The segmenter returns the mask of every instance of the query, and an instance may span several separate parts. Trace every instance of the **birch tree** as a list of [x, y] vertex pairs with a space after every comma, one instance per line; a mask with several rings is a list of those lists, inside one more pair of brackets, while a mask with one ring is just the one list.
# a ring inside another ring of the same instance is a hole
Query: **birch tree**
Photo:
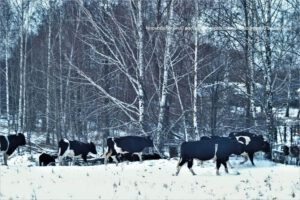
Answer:
[[155, 142], [159, 149], [161, 150], [164, 137], [164, 126], [166, 107], [168, 91], [168, 87], [169, 71], [171, 63], [171, 54], [172, 36], [174, 31], [173, 29], [174, 23], [173, 19], [174, 7], [174, 0], [170, 0], [169, 12], [169, 16], [167, 29], [165, 45], [165, 49], [163, 65], [163, 78], [162, 82], [159, 107], [159, 112], [157, 128], [155, 139]]
[[23, 103], [22, 105], [24, 95], [23, 97], [24, 88], [23, 90], [24, 84], [23, 80], [24, 72], [24, 62], [23, 64], [24, 57], [23, 52], [24, 46], [23, 48], [24, 42], [24, 5], [23, 0], [21, 1], [20, 16], [20, 29], [19, 33], [20, 41], [20, 52], [19, 57], [20, 55], [19, 70], [19, 96], [18, 111], [18, 132], [23, 132], [23, 127], [22, 122], [23, 116]]
[[[50, 10], [48, 14], [48, 28], [47, 47], [47, 60], [46, 83], [46, 117], [46, 132], [47, 136], [46, 141], [47, 144], [50, 144], [50, 92], [51, 90], [50, 85], [50, 81], [51, 63], [51, 39], [52, 33], [51, 20], [51, 7]], [[51, 4], [51, 0], [49, 0], [49, 5]]]
[[0, 23], [3, 28], [4, 33], [5, 57], [5, 81], [6, 101], [6, 113], [7, 123], [8, 133], [10, 133], [10, 91], [9, 84], [10, 80], [9, 75], [9, 54], [11, 53], [9, 49], [10, 49], [10, 38], [12, 26], [11, 24], [12, 20], [12, 13], [11, 8], [8, 2], [7, 1], [3, 1], [0, 5], [1, 5], [0, 9], [3, 11], [1, 23]]
[[145, 71], [144, 66], [143, 55], [143, 28], [142, 9], [142, 0], [138, 0], [138, 8], [137, 27], [138, 37], [137, 41], [138, 51], [138, 61], [137, 66], [139, 74], [138, 79], [138, 88], [139, 108], [139, 123], [141, 127], [141, 129], [145, 134], [145, 126], [144, 122], [145, 116], [145, 96], [144, 92], [145, 90], [143, 86], [144, 86], [144, 76]]
[[[199, 7], [198, 2], [199, 1], [195, 0], [195, 21], [194, 46], [195, 46], [194, 53], [194, 76], [193, 95], [193, 121], [194, 135], [199, 135], [198, 120], [198, 109], [197, 105], [198, 101], [198, 61], [198, 28], [199, 28], [198, 24], [199, 18], [198, 19], [199, 13]], [[186, 140], [188, 139], [186, 138], [185, 138]]]

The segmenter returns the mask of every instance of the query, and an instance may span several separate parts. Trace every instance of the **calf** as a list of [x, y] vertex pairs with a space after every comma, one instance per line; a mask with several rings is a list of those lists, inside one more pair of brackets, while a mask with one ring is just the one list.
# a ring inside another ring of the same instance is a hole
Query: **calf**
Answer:
[[213, 138], [206, 137], [199, 141], [183, 142], [181, 146], [180, 158], [178, 163], [176, 175], [178, 175], [182, 166], [187, 162], [188, 163], [188, 167], [192, 174], [196, 175], [192, 168], [193, 164], [193, 159], [197, 159], [203, 161], [214, 159], [216, 160], [216, 170], [217, 168], [216, 174], [219, 175], [219, 169], [222, 163], [225, 168], [226, 173], [228, 173], [228, 170], [226, 162], [229, 160], [229, 156], [232, 154], [240, 155], [244, 150], [244, 144], [240, 143], [236, 139], [224, 137]]
[[85, 143], [78, 141], [71, 141], [64, 139], [62, 140], [60, 140], [58, 146], [59, 146], [59, 150], [58, 155], [60, 165], [61, 164], [63, 158], [68, 156], [72, 158], [72, 162], [74, 165], [74, 158], [77, 157], [81, 156], [81, 158], [85, 161], [83, 162], [87, 162], [87, 156], [89, 153], [96, 154], [97, 154], [96, 148], [94, 143], [90, 142], [91, 143]]
[[266, 153], [270, 153], [270, 146], [269, 142], [265, 141], [262, 135], [257, 135], [252, 133], [246, 132], [233, 132], [229, 134], [229, 137], [234, 138], [235, 138], [239, 141], [243, 142], [246, 146], [245, 147], [245, 152], [241, 155], [246, 159], [240, 163], [243, 164], [248, 160], [248, 156], [253, 166], [255, 166], [253, 159], [254, 158], [254, 154], [259, 151], [262, 151]]
[[299, 165], [300, 163], [300, 151], [299, 147], [294, 145], [295, 146], [288, 147], [287, 145], [283, 145], [285, 146], [282, 146], [282, 150], [283, 152], [285, 157], [284, 162], [285, 163], [289, 163], [289, 156], [292, 160], [294, 158], [296, 162], [296, 165]]
[[41, 166], [45, 166], [54, 165], [55, 167], [55, 160], [58, 156], [51, 155], [44, 153], [42, 153], [39, 157], [39, 165]]
[[4, 152], [3, 153], [4, 161], [4, 165], [7, 165], [7, 161], [8, 157], [12, 155], [15, 150], [20, 146], [22, 146], [26, 145], [26, 143], [25, 136], [21, 133], [17, 133], [19, 134], [10, 135], [6, 136], [0, 135], [0, 151]]
[[126, 136], [122, 137], [118, 137], [108, 138], [107, 141], [108, 150], [106, 154], [105, 155], [105, 163], [107, 163], [107, 158], [112, 157], [114, 161], [118, 164], [117, 156], [118, 154], [122, 154], [129, 153], [130, 155], [134, 154], [138, 155], [140, 162], [142, 161], [142, 151], [147, 147], [153, 147], [153, 143], [152, 139], [148, 136], [149, 137], [131, 136]]

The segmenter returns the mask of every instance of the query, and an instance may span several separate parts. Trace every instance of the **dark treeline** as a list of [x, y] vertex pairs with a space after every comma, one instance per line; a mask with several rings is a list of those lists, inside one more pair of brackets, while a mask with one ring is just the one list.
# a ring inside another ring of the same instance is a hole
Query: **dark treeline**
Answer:
[[203, 135], [222, 135], [234, 130], [250, 130], [265, 134], [270, 140], [274, 140], [276, 127], [283, 122], [278, 116], [278, 112], [283, 110], [289, 119], [290, 108], [299, 109], [300, 74], [299, 70], [300, 18], [300, 0], [250, 0], [157, 0], [153, 1], [139, 0], [106, 0], [40, 1], [26, 0], [18, 1], [2, 0], [0, 4], [0, 35], [1, 41], [0, 48], [0, 109], [1, 115], [8, 123], [9, 131], [36, 132], [44, 136], [46, 143], [55, 143], [62, 137], [86, 140], [92, 137], [100, 141], [105, 138], [123, 132], [133, 135], [152, 135], [160, 149], [168, 139], [191, 140]]

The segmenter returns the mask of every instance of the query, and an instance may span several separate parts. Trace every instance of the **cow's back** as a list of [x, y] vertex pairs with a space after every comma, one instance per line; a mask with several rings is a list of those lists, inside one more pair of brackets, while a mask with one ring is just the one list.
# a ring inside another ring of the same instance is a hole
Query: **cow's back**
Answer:
[[88, 154], [89, 152], [89, 148], [88, 144], [83, 143], [79, 141], [70, 141], [70, 150], [73, 150], [75, 155], [75, 156], [83, 154]]
[[188, 159], [196, 158], [202, 160], [209, 160], [213, 158], [215, 154], [215, 142], [211, 140], [201, 140], [199, 141], [183, 142], [181, 146], [181, 157]]
[[145, 138], [137, 136], [126, 136], [124, 137], [114, 138], [114, 142], [116, 143], [117, 147], [121, 148], [123, 152], [124, 151], [130, 153], [140, 152], [143, 151], [144, 148], [147, 147], [146, 143]]

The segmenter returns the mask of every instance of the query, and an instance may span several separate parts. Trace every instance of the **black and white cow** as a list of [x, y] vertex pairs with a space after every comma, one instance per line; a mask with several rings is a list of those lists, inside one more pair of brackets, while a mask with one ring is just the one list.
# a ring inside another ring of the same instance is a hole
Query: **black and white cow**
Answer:
[[12, 155], [15, 150], [20, 146], [22, 146], [26, 145], [26, 142], [24, 134], [20, 133], [17, 134], [9, 135], [8, 136], [0, 135], [0, 151], [4, 152], [3, 153], [4, 161], [4, 165], [7, 165], [7, 161], [8, 157]]
[[55, 159], [59, 156], [55, 155], [50, 155], [46, 153], [42, 153], [39, 157], [39, 165], [42, 166], [47, 166], [51, 165], [55, 166]]
[[60, 140], [58, 145], [59, 147], [58, 157], [60, 165], [62, 162], [63, 158], [68, 156], [72, 158], [73, 165], [74, 163], [75, 157], [77, 157], [81, 156], [82, 159], [86, 162], [87, 162], [87, 155], [90, 154], [88, 153], [97, 154], [96, 148], [94, 143], [90, 142], [91, 143], [84, 143], [79, 141], [73, 140], [75, 141], [70, 141], [66, 139], [61, 139], [63, 140]]
[[[122, 161], [128, 161], [132, 162], [136, 161], [140, 161], [139, 156], [135, 154], [125, 153], [126, 154], [122, 154], [118, 157], [117, 158]], [[156, 160], [161, 159], [161, 156], [159, 154], [155, 153], [153, 154], [144, 154], [143, 153], [142, 158], [143, 162], [145, 160]]]
[[129, 153], [130, 155], [134, 154], [138, 155], [140, 162], [142, 162], [142, 151], [147, 147], [153, 147], [153, 140], [149, 137], [151, 136], [146, 137], [136, 136], [126, 136], [122, 137], [115, 137], [109, 138], [107, 139], [107, 143], [108, 149], [106, 154], [105, 155], [105, 163], [107, 163], [107, 158], [112, 157], [114, 161], [118, 164], [117, 155], [120, 154], [124, 154]]
[[284, 154], [285, 160], [284, 158], [284, 163], [290, 163], [288, 162], [293, 160], [291, 159], [295, 159], [295, 164], [298, 165], [300, 164], [300, 148], [298, 146], [294, 145], [290, 147], [286, 146], [288, 145], [283, 145], [285, 146], [282, 146], [282, 150]]
[[269, 142], [265, 141], [262, 135], [256, 135], [256, 134], [244, 131], [240, 132], [231, 132], [229, 135], [229, 137], [235, 138], [239, 141], [243, 142], [246, 146], [245, 149], [245, 153], [242, 154], [242, 156], [246, 159], [240, 164], [244, 164], [248, 159], [249, 156], [251, 162], [254, 167], [255, 165], [253, 159], [254, 158], [254, 154], [259, 151], [262, 151], [266, 153], [270, 153], [270, 146]]
[[229, 156], [232, 154], [240, 155], [244, 150], [245, 145], [233, 138], [223, 137], [213, 138], [205, 137], [199, 141], [183, 142], [181, 146], [180, 158], [177, 166], [177, 170], [176, 175], [178, 175], [182, 166], [187, 162], [188, 163], [188, 167], [192, 174], [196, 175], [192, 168], [193, 164], [193, 159], [197, 159], [203, 161], [214, 159], [216, 160], [216, 170], [217, 168], [216, 174], [219, 175], [219, 169], [222, 163], [225, 168], [226, 173], [228, 173], [228, 170], [226, 162], [229, 160]]

